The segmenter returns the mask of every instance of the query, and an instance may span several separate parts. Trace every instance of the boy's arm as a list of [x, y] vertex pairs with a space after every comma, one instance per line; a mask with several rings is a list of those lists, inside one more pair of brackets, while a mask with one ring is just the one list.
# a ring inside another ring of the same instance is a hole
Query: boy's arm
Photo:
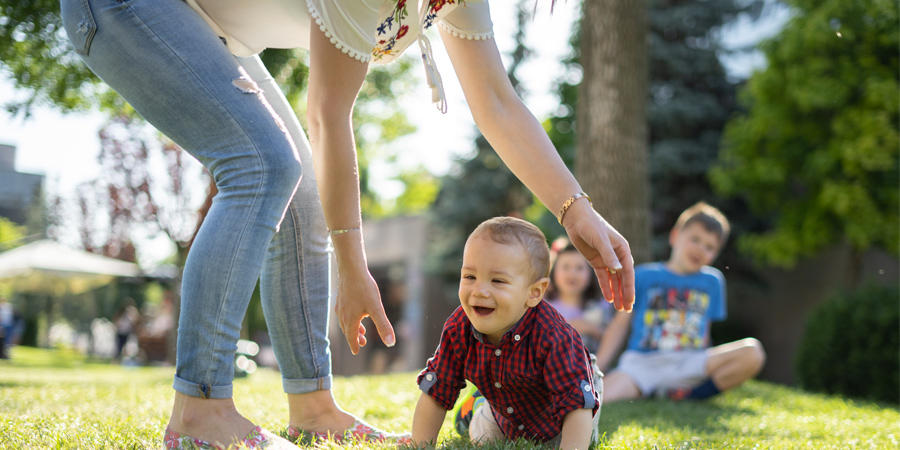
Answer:
[[415, 445], [421, 447], [424, 445], [435, 445], [440, 430], [447, 411], [434, 399], [427, 394], [422, 393], [417, 403], [413, 418], [412, 429], [412, 439]]
[[615, 316], [601, 339], [601, 343], [596, 355], [598, 368], [602, 371], [607, 371], [616, 353], [621, 347], [629, 331], [632, 318], [631, 313], [622, 312], [618, 312]]
[[587, 450], [589, 446], [592, 433], [592, 409], [577, 409], [567, 414], [563, 422], [560, 445], [560, 450]]

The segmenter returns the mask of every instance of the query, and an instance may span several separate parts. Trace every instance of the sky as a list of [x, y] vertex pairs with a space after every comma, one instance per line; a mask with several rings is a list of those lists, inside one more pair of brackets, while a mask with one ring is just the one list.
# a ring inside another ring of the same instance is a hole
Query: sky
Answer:
[[[417, 132], [393, 142], [390, 149], [399, 154], [398, 166], [374, 163], [372, 185], [381, 195], [389, 198], [400, 194], [401, 185], [389, 179], [402, 167], [423, 166], [436, 175], [447, 173], [455, 157], [471, 153], [475, 127], [449, 60], [437, 34], [432, 30], [428, 35], [434, 48], [435, 61], [443, 80], [449, 111], [442, 115], [430, 102], [431, 94], [424, 82], [424, 74], [418, 65], [411, 70], [418, 79], [417, 88], [401, 101], [407, 108], [407, 115], [417, 127]], [[99, 149], [97, 132], [106, 119], [99, 113], [62, 114], [51, 107], [41, 107], [26, 121], [0, 110], [0, 144], [17, 146], [16, 169], [21, 172], [44, 174], [47, 178], [47, 189], [66, 199], [72, 198], [71, 191], [80, 183], [95, 178], [100, 172], [95, 159]], [[523, 100], [540, 121], [552, 114], [558, 106], [554, 83], [566, 74], [561, 62], [569, 52], [568, 40], [580, 7], [580, 0], [558, 1], [551, 16], [549, 9], [550, 2], [538, 2], [536, 14], [526, 30], [527, 42], [534, 54], [517, 72], [527, 93]], [[728, 48], [751, 46], [761, 39], [776, 34], [790, 16], [783, 7], [770, 6], [760, 21], [754, 22], [742, 18], [723, 31], [723, 47]], [[509, 1], [492, 2], [492, 16], [496, 41], [501, 54], [507, 55], [514, 46], [513, 34], [516, 26], [515, 9], [498, 7]], [[746, 78], [753, 70], [765, 66], [764, 58], [758, 52], [722, 58], [730, 75], [735, 78]], [[141, 260], [152, 265], [162, 260], [173, 250], [172, 246], [154, 239], [138, 247]], [[0, 105], [21, 95], [14, 90], [9, 79], [0, 71]], [[77, 235], [63, 235], [61, 240], [71, 245], [77, 245]], [[411, 50], [406, 57], [415, 57]]]

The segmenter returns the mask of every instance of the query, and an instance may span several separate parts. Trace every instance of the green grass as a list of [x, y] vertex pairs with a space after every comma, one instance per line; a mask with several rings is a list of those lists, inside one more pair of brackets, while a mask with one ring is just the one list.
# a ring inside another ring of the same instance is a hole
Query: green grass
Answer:
[[[705, 402], [634, 401], [603, 406], [600, 431], [605, 435], [599, 449], [897, 449], [900, 445], [900, 414], [895, 407], [808, 393], [796, 389], [760, 382], [751, 383]], [[13, 361], [0, 361], [0, 449], [39, 448], [66, 449], [128, 449], [161, 448], [161, 439], [170, 409], [173, 368], [130, 368], [85, 361], [72, 354], [18, 347], [13, 350]], [[334, 394], [341, 405], [377, 426], [396, 431], [408, 430], [418, 393], [412, 373], [381, 376], [337, 377]], [[288, 412], [278, 372], [263, 370], [235, 382], [235, 399], [240, 411], [259, 424], [274, 431], [284, 427]], [[441, 435], [441, 447], [452, 450], [480, 448], [486, 450], [545, 448], [525, 441], [476, 447], [456, 437], [447, 419]], [[326, 445], [325, 448], [392, 448], [360, 444], [344, 446]]]

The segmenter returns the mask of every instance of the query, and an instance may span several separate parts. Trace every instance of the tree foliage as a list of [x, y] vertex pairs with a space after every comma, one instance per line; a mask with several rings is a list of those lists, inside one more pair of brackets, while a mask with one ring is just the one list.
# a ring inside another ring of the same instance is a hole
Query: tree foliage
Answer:
[[802, 339], [794, 359], [795, 370], [801, 386], [808, 390], [867, 399], [897, 404], [900, 399], [900, 360], [898, 356], [900, 352], [900, 304], [897, 300], [900, 294], [897, 286], [883, 287], [867, 285], [854, 292], [842, 292], [836, 294], [811, 312], [807, 318]]
[[[668, 255], [668, 233], [680, 213], [693, 203], [703, 200], [722, 208], [735, 222], [737, 232], [755, 221], [746, 214], [740, 200], [723, 200], [713, 192], [706, 175], [718, 156], [720, 138], [727, 118], [736, 111], [735, 84], [729, 80], [718, 56], [725, 51], [720, 44], [722, 28], [744, 13], [755, 19], [760, 13], [762, 2], [758, 0], [738, 2], [731, 0], [655, 0], [648, 3], [649, 25], [648, 33], [650, 77], [647, 99], [647, 117], [649, 130], [651, 199], [652, 257], [660, 260]], [[557, 113], [545, 122], [545, 128], [564, 161], [571, 169], [575, 162], [575, 112], [578, 100], [578, 86], [581, 82], [580, 32], [576, 27], [570, 40], [571, 54], [565, 61], [567, 70], [557, 89], [561, 105]]]
[[[142, 121], [127, 115], [123, 115], [111, 119], [100, 132], [101, 149], [96, 162], [103, 168], [100, 178], [82, 183], [77, 189], [82, 246], [87, 250], [131, 261], [135, 260], [133, 243], [142, 235], [162, 233], [176, 245], [180, 256], [178, 263], [182, 264], [197, 228], [198, 221], [195, 202], [187, 188], [191, 183], [191, 171], [186, 165], [184, 151], [151, 129]], [[194, 172], [193, 177], [205, 177], [205, 173]], [[156, 176], [159, 172], [167, 173], [166, 177]]]
[[837, 242], [847, 241], [860, 251], [875, 245], [897, 254], [900, 243], [900, 206], [898, 153], [900, 138], [898, 107], [900, 68], [897, 61], [900, 30], [897, 2], [889, 0], [789, 0], [794, 16], [780, 34], [761, 45], [769, 66], [751, 77], [740, 98], [748, 111], [732, 120], [727, 127], [723, 151], [711, 178], [717, 190], [724, 195], [745, 199], [753, 211], [772, 220], [770, 229], [744, 235], [738, 240], [741, 249], [755, 256], [760, 262], [790, 267], [799, 259]]
[[[433, 227], [440, 230], [440, 238], [431, 242], [429, 259], [436, 265], [428, 269], [447, 280], [446, 289], [455, 291], [456, 287], [450, 280], [457, 280], [459, 275], [459, 264], [462, 258], [463, 248], [469, 232], [486, 219], [500, 215], [521, 215], [534, 201], [534, 197], [502, 161], [483, 135], [479, 133], [475, 140], [475, 155], [457, 159], [448, 174], [442, 177], [440, 190], [431, 210]], [[521, 88], [515, 75], [515, 70], [528, 55], [528, 50], [524, 43], [524, 29], [528, 16], [527, 0], [517, 2], [518, 28], [515, 36], [516, 46], [512, 54], [513, 61], [506, 69], [514, 88], [522, 95]], [[446, 297], [456, 298], [455, 294]]]
[[2, 106], [11, 113], [29, 116], [33, 107], [44, 104], [50, 104], [65, 110], [85, 109], [102, 105], [110, 106], [122, 103], [80, 60], [70, 47], [59, 16], [59, 0], [40, 0], [32, 1], [0, 0], [0, 68], [9, 73], [15, 87], [26, 97], [13, 100]]
[[4, 217], [0, 217], [0, 252], [6, 251], [21, 245], [25, 242], [22, 242], [25, 235], [25, 227], [19, 225]]

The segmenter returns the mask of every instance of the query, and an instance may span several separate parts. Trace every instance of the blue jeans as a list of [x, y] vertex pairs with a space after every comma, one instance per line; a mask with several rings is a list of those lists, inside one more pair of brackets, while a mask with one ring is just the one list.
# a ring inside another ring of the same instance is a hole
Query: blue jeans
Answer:
[[331, 363], [327, 330], [329, 309], [329, 241], [314, 176], [309, 144], [292, 109], [258, 57], [236, 58], [206, 24], [183, 0], [60, 0], [64, 27], [77, 53], [94, 73], [126, 99], [142, 117], [196, 158], [209, 170], [219, 190], [191, 248], [184, 268], [174, 390], [190, 396], [209, 398], [231, 398], [234, 356], [244, 316], [256, 281], [260, 279], [263, 310], [287, 393], [298, 394], [331, 388]]

